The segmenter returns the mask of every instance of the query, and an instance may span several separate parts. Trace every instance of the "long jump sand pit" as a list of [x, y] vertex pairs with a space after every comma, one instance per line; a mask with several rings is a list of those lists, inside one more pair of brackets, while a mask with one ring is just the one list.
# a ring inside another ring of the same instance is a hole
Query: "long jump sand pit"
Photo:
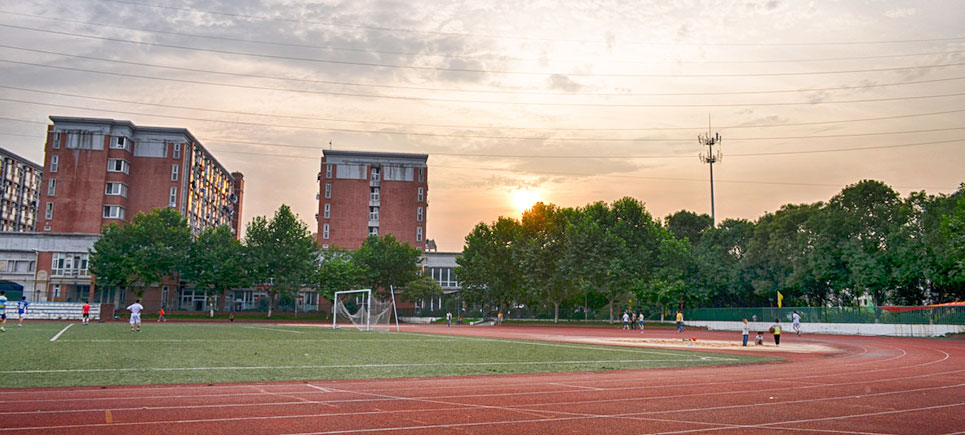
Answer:
[[570, 340], [577, 342], [590, 344], [644, 347], [675, 348], [699, 350], [724, 350], [742, 352], [826, 353], [836, 352], [835, 348], [822, 344], [812, 343], [786, 342], [779, 346], [774, 345], [772, 336], [766, 336], [764, 345], [754, 345], [752, 336], [748, 346], [744, 347], [740, 341], [706, 340], [694, 337], [687, 337], [678, 339], [670, 338], [658, 338], [602, 337], [571, 337]]

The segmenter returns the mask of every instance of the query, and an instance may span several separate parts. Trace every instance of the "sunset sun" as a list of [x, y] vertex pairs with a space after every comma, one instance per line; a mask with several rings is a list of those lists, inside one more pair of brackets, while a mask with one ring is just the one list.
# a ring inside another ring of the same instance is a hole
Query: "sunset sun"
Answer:
[[540, 200], [540, 195], [538, 191], [526, 189], [519, 189], [512, 192], [512, 198], [513, 204], [516, 210], [521, 213], [529, 208], [534, 204]]

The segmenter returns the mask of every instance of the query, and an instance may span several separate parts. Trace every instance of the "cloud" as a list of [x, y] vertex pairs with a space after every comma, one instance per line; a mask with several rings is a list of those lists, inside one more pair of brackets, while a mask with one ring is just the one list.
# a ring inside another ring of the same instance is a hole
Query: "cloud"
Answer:
[[894, 19], [901, 18], [911, 17], [917, 15], [917, 8], [896, 8], [888, 10], [883, 13], [886, 17]]
[[582, 89], [584, 87], [567, 76], [559, 74], [552, 74], [547, 80], [551, 89], [556, 89], [571, 92], [576, 92]]

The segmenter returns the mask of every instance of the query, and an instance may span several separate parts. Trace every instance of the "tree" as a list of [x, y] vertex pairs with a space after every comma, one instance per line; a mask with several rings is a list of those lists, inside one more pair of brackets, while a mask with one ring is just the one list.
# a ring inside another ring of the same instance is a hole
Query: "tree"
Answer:
[[943, 280], [947, 288], [942, 300], [960, 300], [965, 299], [965, 182], [956, 194], [955, 207], [941, 217], [941, 233], [945, 241], [942, 253], [948, 268], [946, 274], [948, 278]]
[[567, 248], [566, 243], [566, 227], [576, 214], [574, 209], [559, 209], [555, 205], [539, 202], [523, 214], [521, 221], [523, 237], [518, 250], [518, 255], [524, 283], [537, 299], [554, 307], [554, 323], [558, 322], [560, 305], [573, 293], [577, 286], [574, 277], [566, 272], [565, 256]]
[[[227, 290], [249, 286], [248, 265], [244, 247], [234, 236], [228, 226], [205, 228], [191, 246], [189, 253], [190, 259], [185, 270], [184, 279], [193, 283], [197, 289], [202, 290], [209, 299], [215, 294], [224, 295]], [[213, 317], [215, 308], [213, 303], [209, 304], [210, 316]]]
[[364, 269], [357, 265], [348, 251], [331, 249], [322, 251], [316, 272], [314, 281], [321, 296], [333, 301], [335, 292], [356, 289], [363, 276]]
[[665, 227], [679, 240], [687, 239], [691, 244], [695, 245], [700, 242], [700, 239], [704, 232], [713, 227], [713, 220], [708, 214], [697, 214], [693, 212], [685, 210], [681, 210], [665, 217]]
[[252, 281], [266, 286], [270, 298], [268, 318], [277, 306], [279, 297], [287, 297], [294, 298], [300, 289], [312, 282], [317, 270], [318, 246], [308, 229], [291, 211], [289, 207], [283, 204], [276, 212], [271, 221], [259, 216], [253, 219], [248, 226], [245, 239], [252, 265]]
[[381, 236], [369, 236], [363, 243], [361, 247], [352, 254], [355, 263], [363, 269], [362, 276], [362, 282], [374, 290], [385, 290], [391, 287], [401, 287], [418, 277], [421, 251], [407, 243], [400, 243], [391, 233]]
[[409, 301], [417, 301], [440, 296], [443, 294], [443, 290], [440, 284], [430, 276], [424, 275], [419, 275], [417, 278], [407, 283], [404, 288], [404, 294]]
[[697, 286], [707, 291], [707, 298], [713, 306], [741, 306], [752, 290], [745, 279], [747, 263], [748, 243], [753, 233], [753, 224], [748, 221], [739, 219], [725, 219], [718, 227], [709, 229], [701, 237], [697, 245], [695, 260], [698, 266]]
[[171, 208], [154, 209], [151, 213], [138, 213], [131, 222], [123, 226], [113, 224], [102, 229], [102, 236], [94, 245], [91, 252], [90, 269], [100, 283], [130, 290], [138, 297], [142, 297], [145, 290], [151, 286], [160, 283], [164, 277], [172, 277], [181, 273], [184, 269], [192, 236], [186, 221], [177, 211]]
[[456, 274], [462, 285], [467, 299], [482, 302], [492, 302], [501, 311], [522, 296], [522, 272], [515, 258], [517, 246], [520, 242], [522, 231], [518, 222], [512, 218], [501, 217], [491, 225], [480, 223], [467, 235], [462, 255], [457, 260]]

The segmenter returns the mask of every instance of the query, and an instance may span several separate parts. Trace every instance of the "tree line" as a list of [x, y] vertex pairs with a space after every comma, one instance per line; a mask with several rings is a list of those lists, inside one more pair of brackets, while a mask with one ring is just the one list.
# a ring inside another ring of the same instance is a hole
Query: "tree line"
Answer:
[[243, 240], [237, 240], [228, 226], [208, 227], [195, 236], [191, 231], [185, 218], [172, 208], [156, 209], [150, 213], [140, 213], [124, 226], [114, 223], [102, 228], [102, 235], [90, 251], [90, 270], [97, 286], [128, 290], [140, 298], [149, 287], [173, 280], [189, 285], [209, 296], [220, 295], [231, 289], [257, 288], [266, 291], [269, 297], [268, 316], [283, 302], [295, 303], [300, 290], [313, 290], [330, 301], [336, 291], [365, 287], [375, 290], [404, 289], [412, 300], [443, 293], [441, 287], [429, 277], [422, 276], [419, 266], [421, 251], [407, 243], [401, 243], [391, 235], [368, 237], [360, 248], [352, 252], [336, 249], [322, 250], [308, 228], [286, 205], [282, 205], [271, 219], [259, 216], [249, 223]]
[[870, 297], [874, 304], [914, 305], [961, 300], [965, 297], [965, 184], [952, 195], [915, 192], [905, 197], [880, 181], [865, 180], [846, 187], [828, 201], [809, 204], [788, 204], [753, 221], [728, 218], [715, 227], [708, 215], [681, 210], [660, 221], [652, 217], [641, 201], [627, 196], [612, 203], [597, 202], [572, 209], [539, 202], [517, 219], [502, 217], [491, 223], [479, 223], [467, 236], [457, 272], [466, 301], [492, 304], [501, 311], [511, 307], [544, 307], [553, 309], [553, 318], [558, 321], [560, 306], [608, 306], [611, 321], [619, 309], [635, 300], [634, 306], [671, 307], [738, 307], [774, 305], [779, 291], [786, 306], [856, 305], [859, 297]]

